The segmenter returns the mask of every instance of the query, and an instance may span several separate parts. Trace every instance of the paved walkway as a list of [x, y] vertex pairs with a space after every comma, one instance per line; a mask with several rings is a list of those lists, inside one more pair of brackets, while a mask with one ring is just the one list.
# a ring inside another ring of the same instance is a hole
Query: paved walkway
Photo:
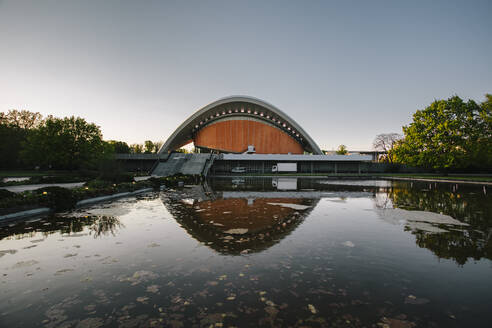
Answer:
[[47, 187], [56, 186], [70, 189], [83, 186], [85, 182], [78, 182], [74, 183], [63, 183], [43, 184], [21, 185], [12, 186], [4, 187], [0, 187], [0, 189], [4, 189], [9, 191], [12, 192], [19, 193], [21, 192], [35, 190], [40, 188]]

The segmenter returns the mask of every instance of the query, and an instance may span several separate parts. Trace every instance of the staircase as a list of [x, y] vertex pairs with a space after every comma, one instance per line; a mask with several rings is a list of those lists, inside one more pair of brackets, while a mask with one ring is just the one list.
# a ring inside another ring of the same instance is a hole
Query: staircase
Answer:
[[180, 170], [186, 160], [186, 154], [178, 153], [172, 153], [165, 162], [159, 162], [152, 172], [152, 175], [157, 176], [170, 176], [180, 173]]
[[204, 173], [205, 165], [210, 162], [211, 154], [194, 154], [172, 153], [165, 162], [159, 162], [156, 166], [152, 172], [152, 176], [171, 176], [179, 173], [187, 175], [200, 175]]
[[204, 168], [206, 163], [210, 157], [211, 154], [188, 154], [191, 155], [181, 168], [180, 172], [183, 174], [188, 175], [198, 175], [202, 174]]

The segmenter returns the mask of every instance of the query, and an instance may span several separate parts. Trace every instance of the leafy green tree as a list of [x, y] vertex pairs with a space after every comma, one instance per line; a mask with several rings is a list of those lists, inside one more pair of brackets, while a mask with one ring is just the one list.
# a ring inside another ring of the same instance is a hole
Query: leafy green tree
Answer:
[[108, 143], [112, 148], [114, 153], [121, 154], [129, 154], [130, 152], [130, 148], [126, 142], [111, 140], [109, 140]]
[[50, 115], [41, 126], [33, 131], [28, 137], [21, 155], [30, 163], [50, 168], [63, 169], [68, 169], [91, 168], [96, 166], [98, 161], [104, 156], [107, 149], [102, 139], [102, 135], [99, 127], [92, 123], [88, 123], [83, 118], [71, 116], [73, 117], [57, 118]]
[[156, 141], [158, 142], [154, 142], [155, 150], [154, 152], [157, 153], [160, 149], [162, 147], [163, 143], [162, 141]]
[[480, 105], [472, 100], [465, 102], [457, 96], [452, 97], [446, 100], [437, 100], [423, 110], [418, 110], [413, 116], [413, 122], [409, 125], [403, 127], [404, 139], [397, 142], [394, 152], [397, 162], [413, 166], [417, 166], [442, 170], [470, 168], [492, 168], [492, 148], [491, 97], [487, 94], [487, 101]]
[[20, 153], [22, 146], [22, 144], [26, 139], [28, 132], [27, 130], [16, 127], [3, 124], [0, 124], [0, 169], [10, 169], [19, 168], [23, 166], [22, 161], [20, 157]]
[[348, 153], [347, 147], [346, 146], [342, 144], [341, 146], [340, 144], [336, 152], [337, 155], [347, 155]]
[[27, 111], [10, 110], [6, 113], [0, 111], [0, 168], [5, 169], [17, 169], [25, 166], [25, 165], [20, 155], [22, 149], [22, 145], [35, 127], [39, 126], [43, 122], [41, 114]]
[[138, 154], [142, 153], [143, 151], [143, 146], [140, 144], [132, 144], [130, 147], [130, 149], [131, 153]]
[[42, 116], [39, 112], [32, 112], [25, 110], [10, 110], [6, 113], [0, 112], [0, 125], [6, 125], [16, 127], [22, 129], [32, 129], [37, 127], [41, 125], [43, 121]]
[[149, 140], [146, 140], [144, 143], [144, 153], [152, 153], [154, 152], [155, 146], [153, 142]]

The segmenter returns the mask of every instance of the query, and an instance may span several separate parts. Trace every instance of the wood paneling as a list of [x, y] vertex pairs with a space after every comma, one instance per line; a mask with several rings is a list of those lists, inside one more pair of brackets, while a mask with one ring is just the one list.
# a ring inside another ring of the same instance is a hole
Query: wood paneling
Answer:
[[240, 153], [246, 151], [248, 145], [255, 145], [256, 153], [263, 154], [285, 154], [289, 153], [296, 154], [303, 154], [303, 148], [297, 141], [281, 130], [266, 124], [260, 122], [249, 120], [229, 120], [212, 124], [202, 129], [196, 134], [194, 142], [196, 146], [226, 151], [236, 152]]

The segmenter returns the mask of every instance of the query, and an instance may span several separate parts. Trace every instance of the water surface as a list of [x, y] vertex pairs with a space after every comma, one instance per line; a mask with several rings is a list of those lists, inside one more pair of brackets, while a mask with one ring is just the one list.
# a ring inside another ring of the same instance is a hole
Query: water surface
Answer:
[[332, 181], [316, 179], [227, 178], [208, 181], [207, 185], [150, 193], [54, 216], [7, 224], [0, 227], [0, 327], [96, 327], [103, 326], [230, 327], [366, 327], [386, 324], [391, 327], [488, 327], [492, 300], [492, 198], [481, 186], [418, 183], [377, 181]]

